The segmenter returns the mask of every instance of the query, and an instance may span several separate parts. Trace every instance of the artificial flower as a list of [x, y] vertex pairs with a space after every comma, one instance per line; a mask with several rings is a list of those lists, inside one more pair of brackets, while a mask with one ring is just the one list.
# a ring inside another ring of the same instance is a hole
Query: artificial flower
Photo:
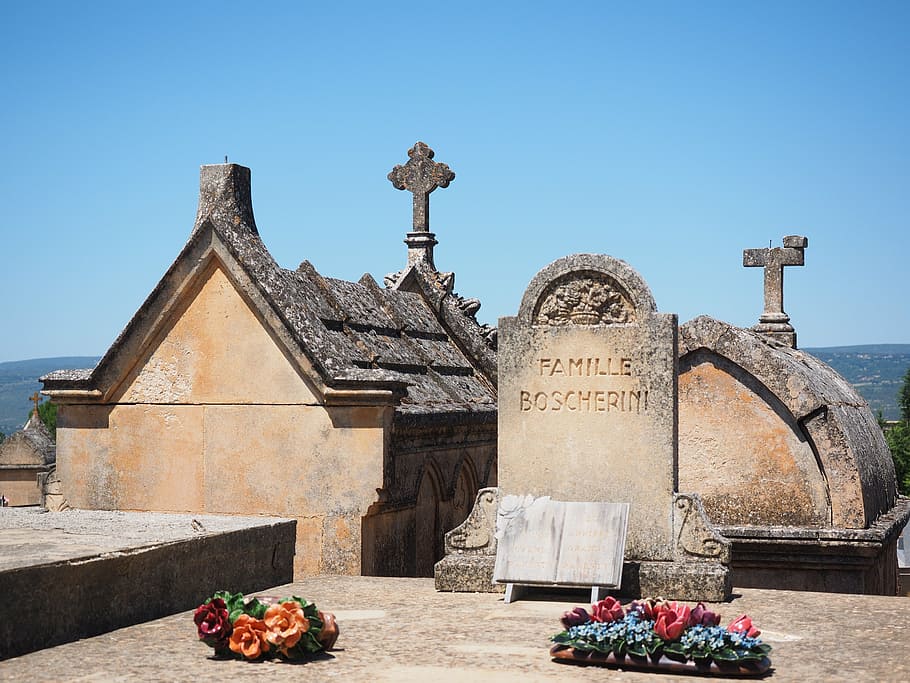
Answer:
[[247, 659], [255, 659], [269, 651], [270, 646], [266, 636], [266, 626], [263, 620], [256, 619], [246, 614], [242, 614], [235, 620], [233, 631], [230, 637], [229, 646], [232, 651], [241, 655]]
[[655, 620], [660, 607], [665, 601], [659, 597], [657, 598], [646, 598], [632, 602], [630, 608], [639, 612], [643, 618], [650, 620]]
[[307, 632], [310, 626], [309, 621], [304, 615], [301, 605], [295, 601], [289, 601], [278, 604], [274, 604], [268, 607], [263, 618], [266, 630], [266, 638], [270, 644], [276, 646], [281, 653], [287, 655], [287, 651], [295, 646], [303, 634]]
[[214, 598], [209, 602], [198, 607], [194, 614], [194, 622], [197, 626], [197, 632], [200, 639], [210, 646], [216, 649], [225, 649], [228, 645], [228, 640], [232, 632], [232, 626], [230, 621], [226, 603], [220, 598]]
[[560, 620], [565, 629], [585, 623], [591, 620], [591, 619], [586, 610], [581, 607], [577, 607], [572, 610], [564, 613]]
[[728, 631], [740, 633], [748, 637], [758, 637], [762, 632], [753, 626], [751, 618], [744, 614], [736, 618], [727, 628]]
[[623, 618], [624, 612], [621, 604], [613, 596], [608, 596], [592, 606], [592, 610], [591, 619], [596, 622], [609, 623]]
[[677, 640], [689, 625], [689, 621], [691, 610], [687, 605], [681, 605], [675, 602], [666, 602], [661, 604], [658, 608], [654, 626], [655, 633], [662, 639], [667, 642]]
[[691, 611], [689, 619], [689, 626], [699, 625], [708, 626], [718, 626], [720, 619], [719, 614], [707, 609], [703, 603], [699, 602]]

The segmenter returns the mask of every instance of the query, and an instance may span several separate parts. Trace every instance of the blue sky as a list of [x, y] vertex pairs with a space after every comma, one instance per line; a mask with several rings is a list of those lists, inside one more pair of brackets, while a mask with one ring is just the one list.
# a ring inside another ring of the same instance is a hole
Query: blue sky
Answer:
[[625, 259], [647, 279], [660, 310], [679, 313], [681, 322], [703, 313], [743, 326], [754, 324], [762, 310], [762, 271], [742, 268], [742, 251], [795, 233], [809, 236], [805, 268], [787, 268], [785, 302], [803, 346], [910, 342], [906, 265], [910, 243], [910, 2], [421, 3], [245, 3], [221, 2], [4, 3], [0, 39], [2, 254], [0, 273], [0, 360], [104, 353], [177, 255], [193, 226], [200, 164], [232, 160], [252, 168], [254, 208], [261, 236], [280, 264], [292, 268], [307, 258], [325, 275], [355, 280], [366, 271], [378, 278], [405, 265], [404, 235], [410, 225], [410, 194], [394, 190], [385, 176], [417, 139], [427, 142], [458, 175], [451, 185], [431, 195], [431, 228], [437, 235], [436, 266], [457, 272], [456, 290], [483, 301], [482, 322], [515, 313], [526, 285], [540, 268], [565, 254], [596, 251]]

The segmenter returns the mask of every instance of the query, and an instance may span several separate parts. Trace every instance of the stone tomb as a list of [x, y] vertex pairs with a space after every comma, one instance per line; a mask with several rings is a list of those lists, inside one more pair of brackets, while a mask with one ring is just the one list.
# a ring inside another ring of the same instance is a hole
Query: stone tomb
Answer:
[[58, 406], [58, 460], [62, 494], [74, 508], [279, 516], [298, 520], [295, 576], [328, 573], [430, 576], [443, 553], [443, 533], [465, 519], [476, 490], [495, 483], [496, 442], [495, 339], [474, 317], [481, 303], [454, 292], [455, 273], [436, 271], [433, 256], [436, 235], [429, 232], [427, 196], [450, 183], [455, 174], [419, 142], [390, 174], [394, 187], [414, 193], [413, 231], [407, 234], [407, 266], [385, 278], [384, 289], [369, 274], [354, 282], [323, 276], [306, 260], [295, 269], [281, 268], [265, 246], [253, 215], [249, 169], [232, 163], [201, 168], [199, 210], [190, 238], [152, 293], [94, 370], [54, 372], [43, 378], [44, 391]]
[[29, 506], [42, 504], [42, 490], [41, 481], [54, 466], [56, 454], [56, 449], [52, 438], [35, 409], [23, 429], [12, 434], [0, 445], [0, 493], [10, 506]]
[[[647, 284], [627, 263], [605, 255], [575, 255], [555, 261], [535, 276], [525, 293], [517, 316], [499, 320], [499, 491], [503, 494], [550, 496], [556, 500], [630, 503], [630, 511], [622, 591], [627, 593], [659, 595], [677, 599], [725, 600], [730, 594], [729, 543], [709, 525], [698, 497], [677, 492], [677, 317], [673, 314], [659, 314]], [[468, 544], [485, 536], [476, 532], [479, 516], [489, 520], [489, 511], [482, 509], [465, 521], [464, 530], [454, 529], [446, 543], [455, 553], [437, 565], [437, 587], [444, 590], [458, 589], [458, 555], [490, 555], [490, 550]], [[475, 570], [484, 566], [474, 558]]]

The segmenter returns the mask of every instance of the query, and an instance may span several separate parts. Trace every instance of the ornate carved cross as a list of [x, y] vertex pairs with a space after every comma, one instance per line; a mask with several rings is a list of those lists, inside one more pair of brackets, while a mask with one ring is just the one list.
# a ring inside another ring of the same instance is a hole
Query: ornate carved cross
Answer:
[[756, 249], [747, 249], [743, 251], [743, 266], [748, 267], [764, 267], [764, 310], [760, 318], [760, 324], [753, 328], [758, 331], [772, 334], [795, 347], [795, 336], [793, 327], [789, 323], [790, 318], [783, 310], [783, 267], [788, 266], [804, 266], [804, 251], [808, 244], [807, 237], [796, 235], [783, 237], [783, 247]]
[[456, 175], [446, 164], [433, 161], [434, 151], [424, 143], [419, 141], [408, 151], [409, 161], [403, 165], [396, 165], [387, 176], [396, 189], [413, 192], [413, 232], [429, 232], [429, 195], [438, 187], [446, 188]]
[[38, 410], [41, 397], [37, 391], [28, 399], [33, 402], [34, 402], [35, 406], [34, 413], [37, 418], [39, 415]]

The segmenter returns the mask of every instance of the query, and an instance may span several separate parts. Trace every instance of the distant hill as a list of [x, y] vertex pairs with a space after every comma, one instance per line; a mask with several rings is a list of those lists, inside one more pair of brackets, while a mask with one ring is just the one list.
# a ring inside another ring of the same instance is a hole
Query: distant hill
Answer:
[[[872, 345], [814, 348], [802, 349], [830, 365], [856, 387], [859, 392], [869, 403], [874, 412], [881, 410], [885, 419], [898, 420], [897, 394], [903, 377], [910, 365], [910, 344], [874, 344]], [[28, 397], [41, 388], [39, 377], [57, 369], [91, 368], [97, 364], [99, 357], [62, 357], [37, 359], [0, 363], [0, 430], [8, 435], [22, 427], [28, 416], [31, 406]]]
[[852, 384], [867, 401], [874, 412], [881, 411], [884, 418], [890, 420], [896, 420], [900, 417], [896, 399], [904, 376], [910, 366], [910, 344], [875, 344], [869, 345], [801, 349], [827, 363]]
[[8, 435], [22, 427], [27, 419], [32, 406], [29, 397], [42, 388], [38, 378], [54, 370], [63, 369], [93, 368], [101, 357], [59, 357], [7, 362], [0, 363], [0, 431]]

